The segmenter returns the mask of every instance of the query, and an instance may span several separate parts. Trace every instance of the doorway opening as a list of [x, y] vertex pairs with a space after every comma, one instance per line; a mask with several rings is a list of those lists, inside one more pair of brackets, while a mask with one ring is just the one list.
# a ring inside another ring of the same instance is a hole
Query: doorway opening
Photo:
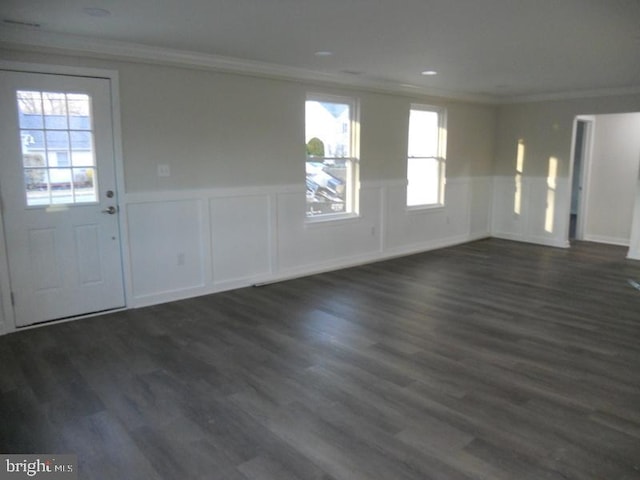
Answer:
[[593, 120], [591, 117], [585, 117], [577, 116], [575, 122], [572, 161], [571, 190], [571, 197], [569, 221], [569, 229], [568, 238], [569, 242], [584, 239], [584, 213], [586, 193], [585, 188], [587, 184], [586, 178], [588, 169], [587, 170], [590, 152], [590, 139], [592, 134]]
[[640, 126], [640, 112], [632, 113], [581, 115], [575, 117], [572, 142], [569, 180], [571, 184], [571, 194], [568, 200], [567, 237], [570, 243], [579, 240], [631, 247], [634, 232], [639, 231], [640, 219], [636, 218], [638, 214], [638, 183], [640, 140], [638, 133]]

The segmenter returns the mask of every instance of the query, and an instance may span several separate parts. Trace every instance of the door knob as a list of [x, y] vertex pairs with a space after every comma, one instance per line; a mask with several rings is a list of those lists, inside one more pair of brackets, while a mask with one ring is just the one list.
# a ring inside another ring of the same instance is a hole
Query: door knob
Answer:
[[111, 215], [115, 214], [117, 210], [115, 206], [109, 206], [106, 210], [102, 210], [102, 213], [110, 214]]

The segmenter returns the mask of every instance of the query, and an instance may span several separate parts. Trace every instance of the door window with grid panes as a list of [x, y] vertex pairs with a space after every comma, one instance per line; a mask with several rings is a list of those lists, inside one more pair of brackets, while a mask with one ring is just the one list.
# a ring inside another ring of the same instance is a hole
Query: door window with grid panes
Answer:
[[97, 201], [97, 171], [95, 158], [90, 96], [83, 94], [22, 90], [17, 92], [16, 98], [18, 107], [19, 125], [27, 206], [43, 206], [55, 204], [68, 204], [93, 203]]

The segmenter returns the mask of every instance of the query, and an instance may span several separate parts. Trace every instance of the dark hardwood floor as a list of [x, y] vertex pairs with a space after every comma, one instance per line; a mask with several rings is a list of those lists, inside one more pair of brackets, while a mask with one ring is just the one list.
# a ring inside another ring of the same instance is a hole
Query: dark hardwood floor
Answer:
[[77, 453], [81, 479], [236, 479], [275, 480], [308, 479], [362, 480], [563, 479], [623, 480], [640, 479], [640, 293], [628, 280], [640, 280], [640, 262], [625, 260], [625, 248], [581, 243], [566, 251], [494, 239], [257, 288], [249, 288], [0, 336], [0, 451], [6, 453]]

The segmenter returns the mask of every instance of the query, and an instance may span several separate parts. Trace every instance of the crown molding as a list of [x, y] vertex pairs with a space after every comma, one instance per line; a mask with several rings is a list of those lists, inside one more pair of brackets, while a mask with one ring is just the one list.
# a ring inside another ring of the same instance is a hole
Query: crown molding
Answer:
[[386, 80], [340, 73], [333, 73], [211, 54], [165, 48], [83, 36], [54, 33], [32, 28], [0, 26], [0, 46], [22, 51], [63, 54], [85, 57], [155, 64], [239, 74], [294, 81], [350, 87], [385, 93], [392, 93], [422, 97], [436, 97], [444, 99], [477, 103], [494, 104], [499, 103], [499, 97], [488, 95], [473, 94], [401, 84]]
[[356, 88], [375, 92], [401, 94], [416, 97], [432, 97], [457, 101], [497, 105], [569, 100], [576, 99], [640, 94], [640, 85], [636, 86], [565, 91], [514, 96], [483, 94], [474, 94], [449, 90], [401, 84], [387, 80], [341, 73], [325, 72], [245, 59], [110, 40], [84, 36], [55, 33], [27, 27], [11, 27], [0, 25], [0, 46], [16, 50], [40, 53], [51, 53], [71, 55], [89, 58], [145, 63], [239, 74], [277, 79]]
[[500, 98], [495, 102], [502, 105], [554, 101], [572, 100], [605, 97], [631, 95], [635, 95], [640, 94], [640, 86], [631, 86], [629, 87], [618, 87], [582, 90], [563, 91], [559, 92], [528, 95], [518, 95]]

